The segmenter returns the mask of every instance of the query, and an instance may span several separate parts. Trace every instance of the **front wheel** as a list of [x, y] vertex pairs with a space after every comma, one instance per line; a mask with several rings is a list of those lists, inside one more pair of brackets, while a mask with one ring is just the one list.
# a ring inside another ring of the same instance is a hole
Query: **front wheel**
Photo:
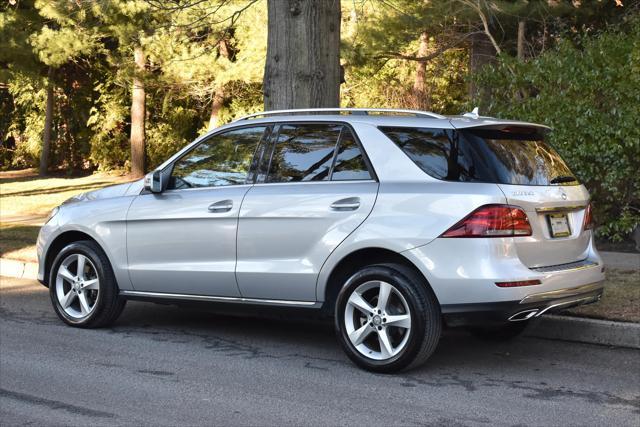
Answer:
[[58, 254], [52, 265], [49, 283], [50, 298], [57, 315], [66, 323], [72, 326], [88, 328], [93, 328], [107, 326], [117, 319], [125, 305], [126, 301], [118, 295], [118, 289], [114, 274], [108, 259], [100, 247], [92, 241], [79, 241], [68, 245]]
[[350, 359], [359, 366], [370, 371], [390, 373], [420, 365], [432, 354], [436, 347], [441, 333], [441, 316], [438, 302], [424, 279], [410, 269], [398, 264], [382, 264], [365, 267], [348, 279], [338, 296], [335, 313], [335, 325], [338, 337], [344, 350]]

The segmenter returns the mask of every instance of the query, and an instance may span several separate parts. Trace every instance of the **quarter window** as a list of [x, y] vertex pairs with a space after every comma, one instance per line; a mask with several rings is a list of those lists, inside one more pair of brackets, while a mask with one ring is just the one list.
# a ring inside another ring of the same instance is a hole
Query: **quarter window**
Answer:
[[254, 154], [258, 144], [267, 130], [267, 126], [259, 126], [238, 129], [215, 135], [199, 144], [180, 159], [175, 162], [168, 187], [170, 189], [225, 186], [242, 184], [246, 183]]
[[537, 128], [513, 126], [503, 126], [494, 128], [473, 128], [460, 130], [393, 127], [385, 127], [379, 128], [425, 172], [435, 178], [449, 181], [470, 182], [479, 182], [518, 185], [537, 185], [544, 186], [562, 183], [578, 184], [577, 179], [557, 152], [544, 141], [544, 132]]
[[343, 130], [340, 140], [338, 151], [332, 172], [331, 181], [356, 180], [363, 180], [372, 179], [368, 170], [362, 153], [351, 131], [346, 126]]

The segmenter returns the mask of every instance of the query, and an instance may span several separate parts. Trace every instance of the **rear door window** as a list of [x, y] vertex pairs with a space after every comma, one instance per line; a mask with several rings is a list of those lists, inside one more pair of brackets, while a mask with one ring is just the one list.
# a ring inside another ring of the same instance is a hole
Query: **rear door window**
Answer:
[[382, 127], [381, 130], [397, 145], [425, 172], [435, 178], [450, 181], [496, 183], [502, 184], [529, 185], [578, 184], [577, 180], [564, 161], [553, 148], [544, 141], [544, 134], [537, 129], [520, 127], [493, 129], [482, 128], [461, 130], [395, 127]]
[[280, 127], [271, 161], [267, 182], [289, 182], [312, 181], [324, 181], [329, 180], [334, 151], [341, 131], [342, 125], [312, 124], [304, 124], [302, 125], [284, 125]]
[[278, 182], [337, 181], [372, 179], [361, 150], [349, 128], [341, 124], [314, 123], [312, 124], [291, 124], [281, 125], [278, 131], [270, 161], [269, 171], [266, 181], [272, 183]]

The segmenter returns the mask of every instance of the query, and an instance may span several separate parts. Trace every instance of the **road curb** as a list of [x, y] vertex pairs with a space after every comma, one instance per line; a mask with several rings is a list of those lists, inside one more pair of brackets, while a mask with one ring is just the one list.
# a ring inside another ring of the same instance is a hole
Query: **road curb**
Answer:
[[547, 315], [540, 318], [525, 334], [529, 336], [543, 338], [587, 343], [622, 347], [640, 349], [640, 323], [619, 322], [566, 316], [552, 315]]
[[38, 268], [38, 263], [33, 262], [4, 258], [0, 257], [0, 275], [10, 277], [28, 279], [37, 280]]

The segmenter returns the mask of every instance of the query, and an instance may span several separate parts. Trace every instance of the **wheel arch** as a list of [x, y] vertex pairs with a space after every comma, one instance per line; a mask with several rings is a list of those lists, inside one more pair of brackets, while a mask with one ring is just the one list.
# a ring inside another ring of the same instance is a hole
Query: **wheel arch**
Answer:
[[[106, 253], [106, 252], [100, 243], [94, 238], [85, 232], [77, 230], [68, 230], [58, 235], [51, 243], [48, 247], [44, 258], [45, 262], [43, 284], [48, 287], [49, 285], [49, 278], [53, 262], [58, 253], [65, 247], [70, 244], [79, 241], [87, 240], [93, 242], [97, 245]], [[108, 253], [106, 258], [109, 258]]]
[[324, 285], [324, 290], [320, 290], [322, 295], [324, 295], [323, 311], [328, 315], [332, 315], [334, 309], [338, 294], [345, 280], [359, 269], [367, 265], [382, 263], [396, 263], [404, 266], [410, 269], [424, 279], [426, 284], [433, 290], [428, 279], [414, 263], [402, 254], [392, 250], [380, 247], [366, 247], [351, 252], [340, 259], [331, 270]]

